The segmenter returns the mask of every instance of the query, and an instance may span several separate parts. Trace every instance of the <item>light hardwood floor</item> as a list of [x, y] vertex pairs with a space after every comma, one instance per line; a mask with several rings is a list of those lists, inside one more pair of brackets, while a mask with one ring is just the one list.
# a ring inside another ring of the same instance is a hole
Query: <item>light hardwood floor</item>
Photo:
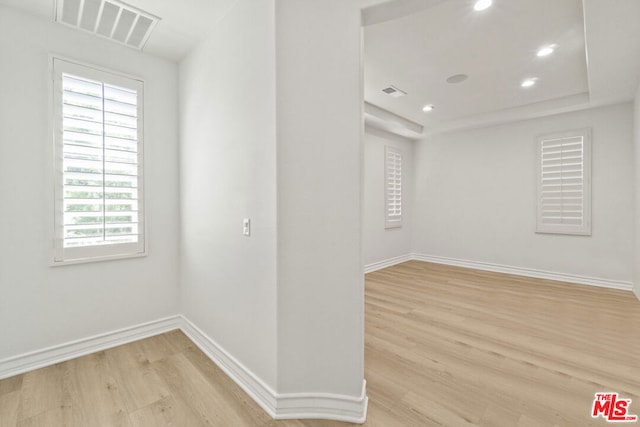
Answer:
[[[595, 392], [613, 391], [633, 400], [631, 412], [640, 415], [640, 302], [630, 293], [412, 261], [366, 275], [366, 319], [365, 372], [370, 400], [367, 426], [571, 426], [608, 425], [604, 420], [589, 417]], [[0, 426], [277, 426], [290, 427], [343, 426], [347, 423], [312, 420], [273, 421], [180, 332], [175, 331], [0, 381]]]

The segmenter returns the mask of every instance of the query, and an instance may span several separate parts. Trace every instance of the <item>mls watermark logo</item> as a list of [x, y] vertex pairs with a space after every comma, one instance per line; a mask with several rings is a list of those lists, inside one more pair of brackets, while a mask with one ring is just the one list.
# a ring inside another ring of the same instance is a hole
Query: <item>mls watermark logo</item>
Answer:
[[597, 418], [601, 415], [608, 422], [636, 422], [638, 419], [637, 415], [629, 414], [629, 411], [632, 400], [630, 399], [622, 399], [618, 397], [618, 393], [610, 392], [606, 392], [602, 393], [596, 393], [591, 414], [592, 418]]

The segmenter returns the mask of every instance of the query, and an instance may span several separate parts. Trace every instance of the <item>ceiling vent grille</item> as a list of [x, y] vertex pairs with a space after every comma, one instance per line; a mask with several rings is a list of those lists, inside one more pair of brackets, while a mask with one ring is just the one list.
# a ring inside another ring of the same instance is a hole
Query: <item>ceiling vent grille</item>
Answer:
[[129, 5], [116, 0], [57, 0], [55, 18], [57, 22], [100, 36], [137, 49], [142, 50], [156, 24], [159, 22], [160, 18]]
[[390, 86], [381, 90], [388, 95], [389, 95], [396, 98], [400, 97], [405, 96], [408, 94], [394, 86]]

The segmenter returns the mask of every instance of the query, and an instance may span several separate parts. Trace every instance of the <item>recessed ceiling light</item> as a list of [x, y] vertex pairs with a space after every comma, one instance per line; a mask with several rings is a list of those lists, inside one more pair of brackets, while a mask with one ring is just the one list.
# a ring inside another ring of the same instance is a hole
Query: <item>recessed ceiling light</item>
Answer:
[[474, 5], [474, 10], [478, 11], [482, 11], [490, 7], [491, 6], [493, 1], [491, 0], [478, 0]]
[[529, 78], [522, 81], [521, 85], [524, 88], [528, 88], [533, 86], [536, 84], [537, 78]]
[[464, 74], [457, 74], [451, 76], [446, 79], [447, 83], [454, 84], [460, 83], [464, 81], [468, 78], [468, 75]]
[[543, 47], [538, 50], [537, 55], [538, 57], [542, 57], [547, 56], [554, 52], [556, 45], [554, 44], [552, 45], [548, 45]]
[[435, 106], [431, 104], [427, 104], [429, 105], [425, 105], [422, 109], [423, 112], [429, 112], [434, 110], [435, 108]]

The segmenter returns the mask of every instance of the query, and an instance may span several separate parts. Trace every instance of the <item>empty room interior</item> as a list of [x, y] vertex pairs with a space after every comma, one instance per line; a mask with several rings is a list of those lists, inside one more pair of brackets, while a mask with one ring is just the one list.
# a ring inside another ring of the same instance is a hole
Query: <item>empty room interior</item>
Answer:
[[640, 0], [180, 0], [0, 0], [0, 426], [347, 426], [592, 426], [638, 422], [640, 399]]

